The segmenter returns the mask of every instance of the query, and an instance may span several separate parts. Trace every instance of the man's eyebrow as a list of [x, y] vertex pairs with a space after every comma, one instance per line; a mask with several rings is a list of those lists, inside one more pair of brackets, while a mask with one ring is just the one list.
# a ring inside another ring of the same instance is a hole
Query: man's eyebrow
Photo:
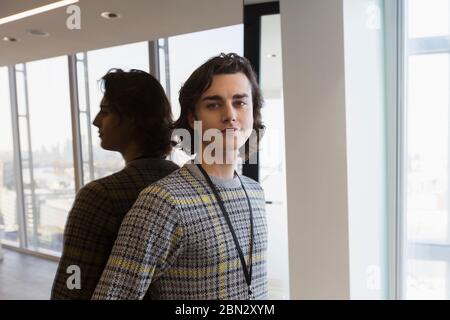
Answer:
[[233, 99], [237, 99], [248, 98], [248, 94], [243, 93], [241, 94], [235, 94], [233, 97]]
[[[219, 101], [224, 99], [220, 96], [218, 95], [214, 95], [212, 96], [207, 96], [202, 98], [201, 101], [210, 100]], [[233, 95], [233, 99], [237, 99], [248, 98], [248, 94], [244, 93], [240, 93], [242, 94], [237, 94]]]
[[201, 101], [209, 100], [213, 100], [218, 101], [223, 100], [221, 96], [217, 95], [212, 95], [214, 96], [207, 96], [202, 98]]

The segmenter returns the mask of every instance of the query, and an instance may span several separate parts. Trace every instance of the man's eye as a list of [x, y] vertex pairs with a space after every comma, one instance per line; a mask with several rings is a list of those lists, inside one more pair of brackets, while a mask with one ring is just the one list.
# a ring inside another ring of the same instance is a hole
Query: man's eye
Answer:
[[211, 103], [207, 105], [207, 108], [210, 109], [215, 109], [219, 107], [220, 106], [219, 103]]
[[244, 106], [247, 104], [245, 101], [236, 101], [235, 104], [237, 106], [243, 107]]

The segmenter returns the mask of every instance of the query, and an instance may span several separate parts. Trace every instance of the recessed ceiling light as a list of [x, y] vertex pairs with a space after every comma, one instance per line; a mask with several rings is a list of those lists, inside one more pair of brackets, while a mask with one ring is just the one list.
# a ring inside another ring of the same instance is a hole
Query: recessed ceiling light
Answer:
[[111, 12], [102, 12], [101, 15], [103, 18], [108, 19], [114, 19], [122, 17], [120, 15], [120, 14], [115, 13]]
[[35, 29], [27, 29], [26, 32], [31, 35], [35, 36], [44, 37], [48, 37], [50, 34], [47, 32], [41, 30]]
[[80, 0], [61, 0], [63, 1], [58, 1], [53, 3], [29, 10], [25, 11], [5, 17], [1, 18], [0, 19], [0, 25], [3, 24], [21, 19], [38, 14], [71, 4], [78, 2]]
[[8, 42], [17, 42], [18, 40], [17, 38], [6, 36], [5, 35], [2, 39], [3, 41]]

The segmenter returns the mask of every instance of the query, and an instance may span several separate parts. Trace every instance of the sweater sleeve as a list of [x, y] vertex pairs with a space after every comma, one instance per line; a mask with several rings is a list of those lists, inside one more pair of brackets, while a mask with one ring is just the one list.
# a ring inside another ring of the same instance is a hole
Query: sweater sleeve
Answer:
[[[77, 195], [72, 208], [68, 216], [65, 228], [62, 254], [52, 288], [51, 299], [57, 300], [64, 299], [90, 299], [105, 265], [114, 241], [117, 222], [113, 216], [113, 208], [105, 190], [102, 185], [96, 182], [92, 182], [80, 190]], [[68, 286], [72, 273], [67, 269], [71, 266], [75, 266], [79, 267], [80, 284], [82, 288], [72, 287]]]
[[143, 299], [151, 283], [170, 266], [176, 257], [182, 246], [183, 229], [180, 225], [177, 209], [173, 199], [160, 187], [153, 185], [143, 191], [123, 221], [117, 238], [107, 264], [93, 295], [92, 299], [131, 300]]

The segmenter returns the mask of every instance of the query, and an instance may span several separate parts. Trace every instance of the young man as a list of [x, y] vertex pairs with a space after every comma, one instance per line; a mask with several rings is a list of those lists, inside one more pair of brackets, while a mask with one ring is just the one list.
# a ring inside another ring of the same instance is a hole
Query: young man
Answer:
[[104, 96], [101, 103], [100, 110], [93, 123], [98, 128], [102, 149], [120, 152], [127, 164], [124, 169], [107, 177], [90, 182], [79, 191], [68, 217], [65, 229], [63, 251], [53, 286], [51, 299], [90, 299], [106, 264], [123, 218], [144, 188], [174, 171], [179, 167], [163, 158], [171, 151], [171, 132], [172, 118], [170, 106], [163, 89], [157, 80], [144, 71], [134, 70], [127, 72], [117, 69], [107, 73], [102, 79], [104, 87]]
[[[146, 294], [154, 299], [263, 299], [267, 297], [266, 259], [267, 235], [265, 216], [265, 204], [263, 191], [258, 183], [246, 177], [237, 175], [234, 169], [240, 148], [245, 144], [253, 130], [262, 128], [260, 109], [263, 103], [255, 75], [247, 59], [234, 54], [222, 54], [209, 60], [195, 71], [186, 82], [180, 92], [181, 116], [174, 126], [179, 129], [186, 129], [193, 135], [194, 121], [202, 121], [202, 134], [210, 130], [218, 132], [217, 141], [223, 141], [220, 152], [216, 152], [214, 161], [202, 161], [198, 164], [190, 163], [144, 190], [124, 220], [107, 265], [93, 295], [93, 299], [142, 299]], [[203, 139], [199, 153], [205, 151], [212, 143]]]

